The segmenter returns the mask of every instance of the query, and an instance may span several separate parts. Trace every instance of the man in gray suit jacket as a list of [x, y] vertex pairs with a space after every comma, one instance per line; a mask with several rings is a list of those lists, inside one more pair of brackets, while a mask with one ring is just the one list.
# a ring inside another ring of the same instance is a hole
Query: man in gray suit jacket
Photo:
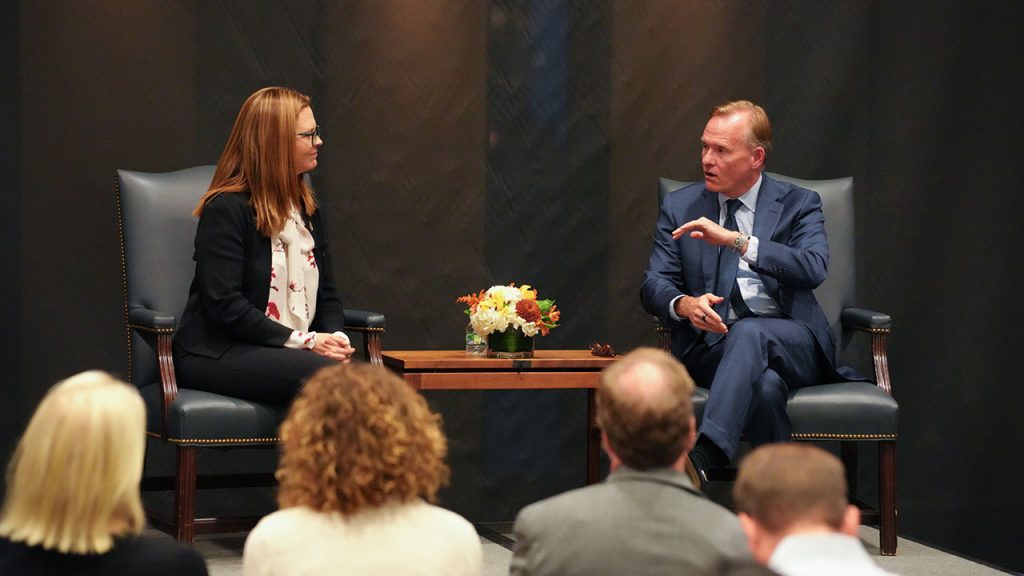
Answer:
[[603, 372], [597, 394], [597, 421], [602, 430], [602, 443], [611, 463], [611, 474], [603, 483], [571, 491], [530, 505], [520, 512], [515, 523], [516, 546], [510, 568], [511, 575], [555, 576], [644, 574], [648, 575], [705, 573], [724, 561], [744, 561], [750, 557], [738, 519], [726, 509], [703, 497], [684, 472], [688, 450], [694, 445], [696, 430], [691, 397], [695, 385], [681, 363], [662, 351], [644, 348], [631, 352]]

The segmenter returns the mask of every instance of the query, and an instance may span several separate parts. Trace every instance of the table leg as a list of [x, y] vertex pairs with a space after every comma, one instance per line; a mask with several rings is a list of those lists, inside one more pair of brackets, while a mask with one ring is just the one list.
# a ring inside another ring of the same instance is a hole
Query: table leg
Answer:
[[596, 424], [595, 389], [587, 389], [587, 422], [586, 426], [587, 452], [587, 473], [586, 480], [587, 484], [593, 484], [599, 482], [599, 470], [601, 443], [600, 440], [600, 431]]

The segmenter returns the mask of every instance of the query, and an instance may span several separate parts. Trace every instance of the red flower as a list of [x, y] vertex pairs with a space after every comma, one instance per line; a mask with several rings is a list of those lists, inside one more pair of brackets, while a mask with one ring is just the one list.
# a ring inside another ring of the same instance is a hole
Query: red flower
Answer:
[[275, 303], [269, 302], [267, 307], [266, 314], [269, 317], [276, 318], [274, 319], [280, 320], [281, 316], [279, 311]]

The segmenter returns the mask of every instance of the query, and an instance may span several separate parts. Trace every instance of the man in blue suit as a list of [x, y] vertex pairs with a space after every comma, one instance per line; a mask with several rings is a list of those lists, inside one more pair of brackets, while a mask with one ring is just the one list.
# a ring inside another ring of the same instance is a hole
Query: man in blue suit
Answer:
[[818, 193], [771, 179], [762, 172], [771, 146], [771, 126], [764, 109], [748, 101], [735, 101], [714, 108], [701, 138], [704, 181], [670, 193], [664, 200], [641, 293], [642, 306], [672, 330], [672, 353], [685, 364], [699, 385], [710, 389], [696, 446], [689, 455], [701, 482], [706, 482], [708, 468], [728, 465], [744, 432], [753, 445], [789, 440], [791, 430], [785, 406], [791, 389], [839, 379], [834, 367], [835, 343], [829, 324], [812, 291], [826, 279], [829, 255], [821, 201]]

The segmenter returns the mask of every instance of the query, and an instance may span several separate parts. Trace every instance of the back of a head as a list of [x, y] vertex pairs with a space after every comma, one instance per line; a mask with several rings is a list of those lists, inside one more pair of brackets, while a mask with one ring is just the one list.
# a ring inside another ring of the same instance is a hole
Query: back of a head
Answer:
[[671, 466], [687, 448], [691, 433], [693, 382], [686, 370], [678, 361], [663, 351], [652, 348], [640, 348], [627, 354], [603, 371], [597, 394], [597, 422], [606, 433], [610, 447], [625, 465], [640, 470]]
[[145, 525], [139, 491], [145, 447], [145, 407], [136, 389], [103, 372], [89, 371], [70, 377], [51, 388], [35, 411], [17, 447], [8, 469], [7, 492], [0, 524], [0, 534], [14, 541], [67, 553], [81, 554], [106, 552], [113, 544], [112, 536], [127, 533], [139, 533]]
[[278, 499], [281, 508], [303, 506], [322, 512], [339, 512], [347, 516], [391, 502], [407, 502], [420, 497], [433, 501], [439, 488], [448, 478], [448, 469], [444, 462], [448, 444], [440, 428], [440, 417], [429, 409], [424, 399], [395, 374], [384, 368], [360, 363], [321, 368], [301, 389], [281, 427], [282, 455], [277, 474], [279, 485]]
[[767, 530], [775, 534], [783, 534], [798, 525], [819, 525], [834, 530], [840, 530], [847, 505], [847, 487], [843, 465], [839, 459], [826, 451], [813, 445], [789, 443], [761, 446], [749, 454], [741, 463], [733, 493], [737, 512], [745, 513]]

